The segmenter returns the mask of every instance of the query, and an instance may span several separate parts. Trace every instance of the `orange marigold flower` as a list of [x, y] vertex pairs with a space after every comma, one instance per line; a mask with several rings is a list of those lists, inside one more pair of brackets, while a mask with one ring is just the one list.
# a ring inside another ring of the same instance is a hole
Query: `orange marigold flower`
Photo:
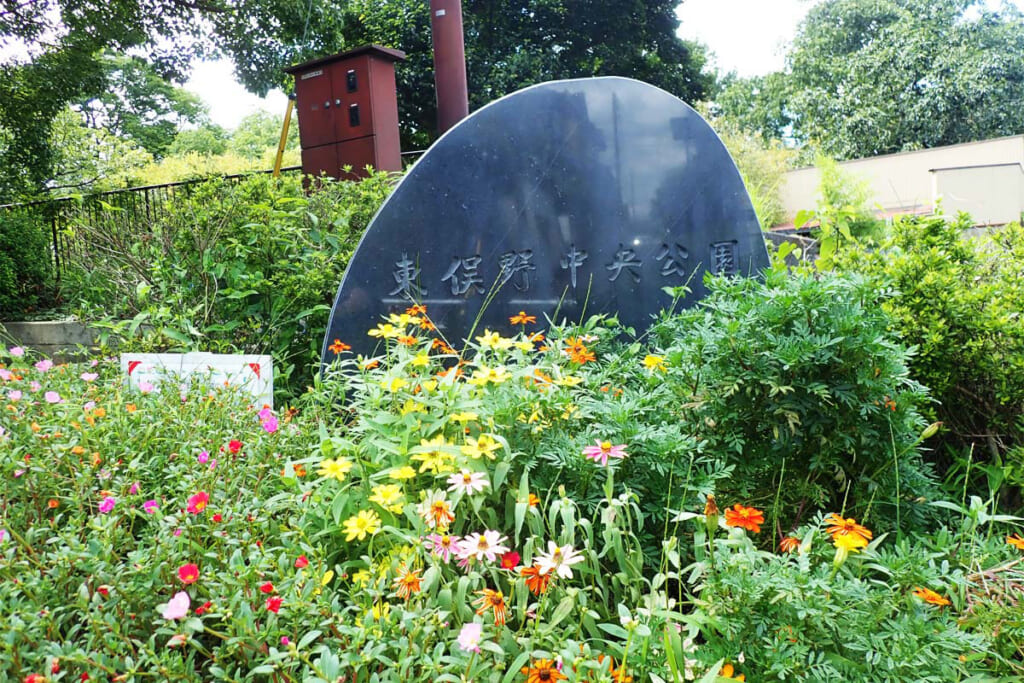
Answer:
[[741, 681], [745, 681], [745, 674], [738, 674], [734, 675], [734, 666], [730, 663], [725, 663], [722, 667], [719, 673], [719, 677]]
[[547, 659], [540, 659], [533, 662], [531, 666], [522, 668], [520, 672], [527, 676], [526, 683], [556, 683], [561, 680], [567, 679], [567, 676], [558, 670], [553, 660]]
[[535, 565], [528, 567], [523, 567], [520, 571], [520, 575], [525, 578], [526, 587], [535, 595], [541, 595], [546, 591], [555, 572], [549, 572], [546, 574], [542, 574], [539, 565]]
[[422, 318], [419, 323], [419, 327], [423, 330], [428, 331], [432, 331], [436, 330], [436, 326], [427, 318]]
[[733, 508], [725, 510], [725, 521], [727, 526], [734, 527], [740, 527], [755, 533], [759, 533], [760, 529], [760, 525], [764, 523], [764, 519], [763, 512], [753, 507], [745, 507], [737, 503]]
[[537, 495], [533, 493], [529, 493], [527, 502], [530, 507], [535, 507], [540, 504], [541, 500]]
[[363, 367], [364, 370], [368, 370], [377, 368], [380, 364], [380, 361], [375, 359], [364, 364]]
[[408, 346], [412, 346], [417, 344], [418, 340], [415, 336], [405, 335], [399, 335], [397, 338], [398, 343]]
[[517, 315], [512, 316], [508, 319], [512, 325], [529, 324], [536, 323], [536, 316], [528, 315], [524, 311], [520, 311]]
[[781, 539], [779, 546], [780, 552], [791, 553], [799, 547], [800, 541], [796, 537], [788, 536]]
[[1024, 551], [1024, 541], [1019, 534], [1015, 534], [1012, 536], [1007, 536], [1006, 540], [1007, 544], [1009, 544], [1023, 551]]
[[400, 567], [398, 575], [394, 580], [393, 585], [395, 586], [397, 595], [401, 598], [408, 600], [412, 594], [420, 592], [421, 588], [421, 578], [419, 574], [421, 570], [408, 571], [403, 563]]
[[404, 313], [411, 316], [424, 315], [427, 311], [427, 306], [418, 304], [408, 307]]
[[824, 521], [829, 525], [825, 530], [834, 540], [837, 536], [848, 535], [852, 534], [860, 537], [867, 541], [871, 540], [873, 535], [871, 531], [865, 527], [856, 523], [856, 519], [850, 518], [845, 519], [835, 513], [831, 513]]
[[472, 603], [480, 605], [476, 612], [477, 616], [485, 614], [487, 610], [493, 610], [494, 614], [494, 622], [496, 626], [504, 626], [507, 616], [507, 606], [502, 592], [489, 589], [484, 589], [476, 593], [483, 596]]
[[595, 353], [583, 345], [579, 345], [568, 350], [570, 360], [575, 363], [582, 365], [587, 363], [596, 361], [596, 357]]
[[914, 595], [928, 603], [941, 607], [952, 604], [949, 600], [935, 592], [927, 588], [920, 587], [913, 591]]
[[337, 355], [350, 350], [351, 346], [342, 342], [337, 338], [333, 340], [333, 343], [327, 348], [332, 352]]

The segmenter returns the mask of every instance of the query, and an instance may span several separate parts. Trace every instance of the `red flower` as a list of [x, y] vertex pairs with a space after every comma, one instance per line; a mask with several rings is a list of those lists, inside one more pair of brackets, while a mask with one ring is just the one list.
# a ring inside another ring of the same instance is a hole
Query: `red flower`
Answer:
[[800, 543], [799, 538], [788, 536], [781, 540], [779, 546], [781, 552], [791, 553], [799, 547]]
[[89, 680], [89, 677], [87, 673], [82, 673], [80, 677], [80, 681], [85, 681]]
[[222, 522], [223, 518], [221, 514], [219, 513], [218, 513], [213, 515], [212, 520], [213, 522], [217, 523]]
[[201, 491], [195, 494], [188, 499], [187, 512], [194, 514], [198, 514], [204, 510], [207, 506], [209, 501], [209, 494]]
[[264, 593], [267, 594], [273, 593], [275, 589], [271, 582], [265, 582], [259, 586], [259, 590]]
[[516, 552], [512, 551], [502, 555], [500, 564], [503, 569], [513, 570], [517, 566], [521, 556]]
[[276, 614], [282, 606], [283, 600], [281, 597], [275, 597], [268, 597], [265, 603], [266, 609]]
[[310, 563], [305, 555], [300, 555], [295, 561], [294, 566], [299, 569], [304, 568]]
[[241, 449], [243, 445], [241, 441], [235, 440], [231, 440], [228, 445], [229, 451], [233, 454], [237, 454]]
[[51, 665], [51, 674], [56, 674], [60, 672], [59, 659], [54, 659]]
[[190, 563], [182, 565], [178, 569], [178, 576], [181, 582], [187, 585], [194, 583], [199, 579], [199, 567], [195, 564]]
[[28, 675], [24, 680], [24, 683], [45, 683], [46, 679], [42, 674], [33, 673]]
[[97, 592], [104, 596], [105, 597], [109, 597], [109, 587], [105, 585], [102, 585], [97, 588]]
[[213, 602], [207, 601], [204, 604], [195, 609], [195, 615], [200, 616], [211, 608]]

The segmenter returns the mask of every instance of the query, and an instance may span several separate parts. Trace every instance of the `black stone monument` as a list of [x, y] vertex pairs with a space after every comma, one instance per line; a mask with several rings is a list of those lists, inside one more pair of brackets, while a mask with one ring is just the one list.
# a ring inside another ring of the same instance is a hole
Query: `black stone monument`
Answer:
[[336, 338], [352, 346], [352, 352], [372, 355], [379, 341], [366, 334], [388, 313], [403, 311], [413, 303], [423, 303], [442, 336], [457, 349], [469, 334], [486, 299], [490, 299], [476, 329], [511, 330], [508, 318], [523, 310], [543, 323], [545, 315], [572, 322], [598, 312], [616, 313], [623, 324], [642, 330], [671, 299], [662, 288], [687, 284], [693, 289], [683, 305], [691, 305], [705, 295], [703, 273], [754, 275], [768, 265], [766, 247], [755, 213], [734, 162], [711, 127], [687, 104], [656, 87], [630, 79], [609, 77], [552, 82], [530, 87], [489, 104], [446, 133], [411, 168], [376, 215], [353, 256], [338, 291], [325, 340], [322, 360], [329, 364], [336, 356], [327, 348]]

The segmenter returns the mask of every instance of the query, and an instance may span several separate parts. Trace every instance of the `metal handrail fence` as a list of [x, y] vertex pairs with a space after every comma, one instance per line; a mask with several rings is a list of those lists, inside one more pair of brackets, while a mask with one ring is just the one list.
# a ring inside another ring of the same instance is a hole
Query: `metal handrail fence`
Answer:
[[[50, 228], [52, 243], [52, 259], [55, 276], [57, 280], [66, 272], [69, 258], [77, 247], [73, 232], [68, 228], [72, 220], [98, 225], [102, 215], [104, 221], [116, 220], [122, 228], [132, 232], [139, 232], [167, 211], [167, 206], [179, 192], [189, 193], [194, 185], [216, 179], [237, 182], [247, 177], [273, 173], [269, 170], [210, 177], [164, 184], [141, 186], [82, 195], [40, 200], [22, 203], [0, 205], [0, 221], [6, 215], [21, 213], [33, 213], [35, 220], [46, 221]], [[282, 173], [301, 171], [301, 165], [281, 168]], [[109, 207], [117, 208], [116, 212], [107, 211]]]

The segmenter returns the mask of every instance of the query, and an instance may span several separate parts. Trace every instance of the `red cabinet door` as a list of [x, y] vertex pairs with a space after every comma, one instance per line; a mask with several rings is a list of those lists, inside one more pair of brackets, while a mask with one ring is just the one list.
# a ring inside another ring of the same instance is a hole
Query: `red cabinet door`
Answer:
[[332, 65], [332, 89], [334, 96], [333, 104], [336, 108], [334, 115], [335, 134], [338, 141], [350, 140], [374, 134], [371, 104], [370, 59], [367, 55], [344, 61]]
[[336, 107], [334, 103], [330, 70], [331, 66], [314, 68], [304, 73], [296, 74], [296, 92], [299, 105], [298, 115], [301, 146], [306, 149], [336, 142], [335, 131]]

